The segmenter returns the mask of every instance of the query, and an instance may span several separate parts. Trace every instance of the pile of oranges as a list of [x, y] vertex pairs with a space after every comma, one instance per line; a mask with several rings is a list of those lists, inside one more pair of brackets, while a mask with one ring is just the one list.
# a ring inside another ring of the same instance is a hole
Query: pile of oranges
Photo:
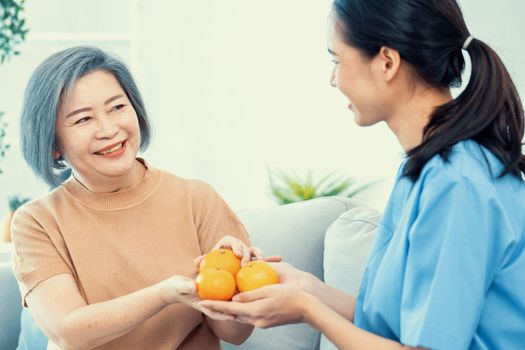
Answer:
[[259, 288], [266, 285], [279, 283], [279, 277], [277, 272], [268, 264], [262, 261], [252, 261], [241, 268], [240, 259], [229, 249], [220, 248], [212, 251], [205, 256], [200, 264], [199, 273], [196, 279], [197, 289], [197, 293], [201, 299], [220, 300], [230, 300], [237, 290], [243, 292]]

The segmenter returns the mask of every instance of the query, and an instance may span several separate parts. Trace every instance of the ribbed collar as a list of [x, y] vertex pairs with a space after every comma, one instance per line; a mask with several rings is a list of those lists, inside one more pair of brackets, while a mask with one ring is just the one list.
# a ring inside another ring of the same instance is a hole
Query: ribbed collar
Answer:
[[132, 187], [125, 190], [114, 192], [100, 193], [92, 192], [87, 189], [72, 175], [63, 185], [66, 191], [72, 196], [87, 206], [94, 209], [101, 210], [116, 210], [128, 208], [137, 205], [150, 196], [156, 189], [159, 185], [162, 177], [162, 172], [147, 165], [143, 159], [136, 158], [147, 167], [146, 173], [143, 179], [138, 183]]

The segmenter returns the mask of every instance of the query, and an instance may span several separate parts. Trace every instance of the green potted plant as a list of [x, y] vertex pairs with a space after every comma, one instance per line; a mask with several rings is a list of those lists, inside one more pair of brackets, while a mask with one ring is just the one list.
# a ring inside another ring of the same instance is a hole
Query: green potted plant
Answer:
[[17, 195], [13, 195], [8, 197], [9, 210], [4, 222], [4, 231], [2, 237], [4, 242], [12, 242], [11, 229], [11, 224], [14, 213], [18, 208], [30, 200], [30, 197], [21, 197]]
[[[24, 4], [25, 0], [0, 0], [0, 64], [3, 64], [13, 56], [19, 55], [20, 52], [15, 48], [25, 40], [28, 30], [25, 25], [25, 20], [22, 16], [24, 9]], [[7, 125], [3, 119], [4, 113], [0, 111], [0, 162], [4, 157], [9, 145], [5, 142], [5, 138]], [[2, 172], [0, 167], [0, 169], [0, 175]]]
[[285, 204], [312, 199], [317, 197], [338, 196], [342, 196], [350, 198], [374, 185], [378, 181], [375, 181], [361, 185], [357, 185], [357, 180], [349, 176], [338, 176], [334, 173], [328, 174], [316, 182], [313, 178], [311, 170], [304, 179], [296, 175], [291, 175], [279, 170], [273, 170], [268, 169], [268, 174], [271, 194], [278, 204]]

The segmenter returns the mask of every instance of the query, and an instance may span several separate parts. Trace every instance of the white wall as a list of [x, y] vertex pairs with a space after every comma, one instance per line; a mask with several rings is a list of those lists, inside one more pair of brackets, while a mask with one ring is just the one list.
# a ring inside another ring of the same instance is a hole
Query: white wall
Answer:
[[[388, 179], [369, 192], [371, 203], [381, 205], [388, 187], [387, 183], [399, 159], [397, 142], [381, 127], [357, 133], [343, 98], [327, 83], [332, 65], [326, 51], [325, 31], [329, 2], [279, 1], [254, 2], [238, 0], [197, 2], [189, 6], [177, 6], [168, 0], [161, 3], [171, 11], [159, 11], [158, 2], [142, 4], [143, 19], [141, 31], [147, 39], [158, 35], [158, 41], [167, 43], [160, 53], [156, 41], [144, 41], [139, 68], [142, 85], [156, 128], [156, 138], [148, 155], [152, 162], [185, 176], [204, 178], [215, 186], [235, 208], [268, 205], [266, 165], [303, 174], [309, 169], [319, 176], [334, 170], [353, 175], [364, 181], [381, 178]], [[188, 26], [188, 17], [197, 22]]]
[[[183, 176], [203, 179], [211, 183], [235, 209], [272, 205], [267, 186], [266, 166], [303, 174], [310, 168], [318, 177], [332, 171], [355, 176], [361, 183], [383, 178], [380, 183], [356, 199], [379, 209], [384, 207], [402, 153], [397, 141], [384, 125], [364, 129], [356, 127], [343, 97], [327, 84], [332, 64], [326, 51], [325, 30], [330, 1], [273, 0], [261, 1], [231, 0], [200, 1], [140, 0], [83, 1], [50, 0], [26, 2], [28, 23], [32, 28], [30, 39], [22, 48], [22, 55], [0, 68], [0, 106], [14, 128], [19, 112], [23, 88], [31, 71], [48, 54], [60, 48], [87, 42], [102, 46], [116, 52], [130, 64], [144, 95], [154, 127], [154, 140], [145, 157], [154, 165]], [[522, 38], [525, 28], [520, 16], [525, 6], [520, 0], [485, 1], [463, 0], [462, 5], [471, 33], [494, 46], [503, 57], [520, 90], [525, 93], [525, 42]], [[34, 196], [46, 192], [23, 163], [16, 146], [2, 165], [6, 173], [0, 176], [0, 217], [5, 208], [3, 198], [12, 193], [22, 193]], [[10, 135], [19, 133], [11, 128]]]

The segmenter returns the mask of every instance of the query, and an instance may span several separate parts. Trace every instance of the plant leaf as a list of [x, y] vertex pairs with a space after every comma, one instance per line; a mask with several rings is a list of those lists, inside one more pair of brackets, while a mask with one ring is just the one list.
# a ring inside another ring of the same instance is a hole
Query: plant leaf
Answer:
[[315, 183], [313, 173], [309, 170], [304, 180], [295, 174], [291, 175], [281, 170], [272, 170], [267, 166], [267, 170], [271, 194], [278, 204], [286, 204], [299, 201], [308, 200], [313, 198], [339, 195], [342, 196], [350, 197], [374, 185], [377, 181], [369, 183], [353, 188], [357, 181], [353, 178], [349, 176], [335, 178], [335, 173], [333, 172], [326, 175], [319, 181]]

